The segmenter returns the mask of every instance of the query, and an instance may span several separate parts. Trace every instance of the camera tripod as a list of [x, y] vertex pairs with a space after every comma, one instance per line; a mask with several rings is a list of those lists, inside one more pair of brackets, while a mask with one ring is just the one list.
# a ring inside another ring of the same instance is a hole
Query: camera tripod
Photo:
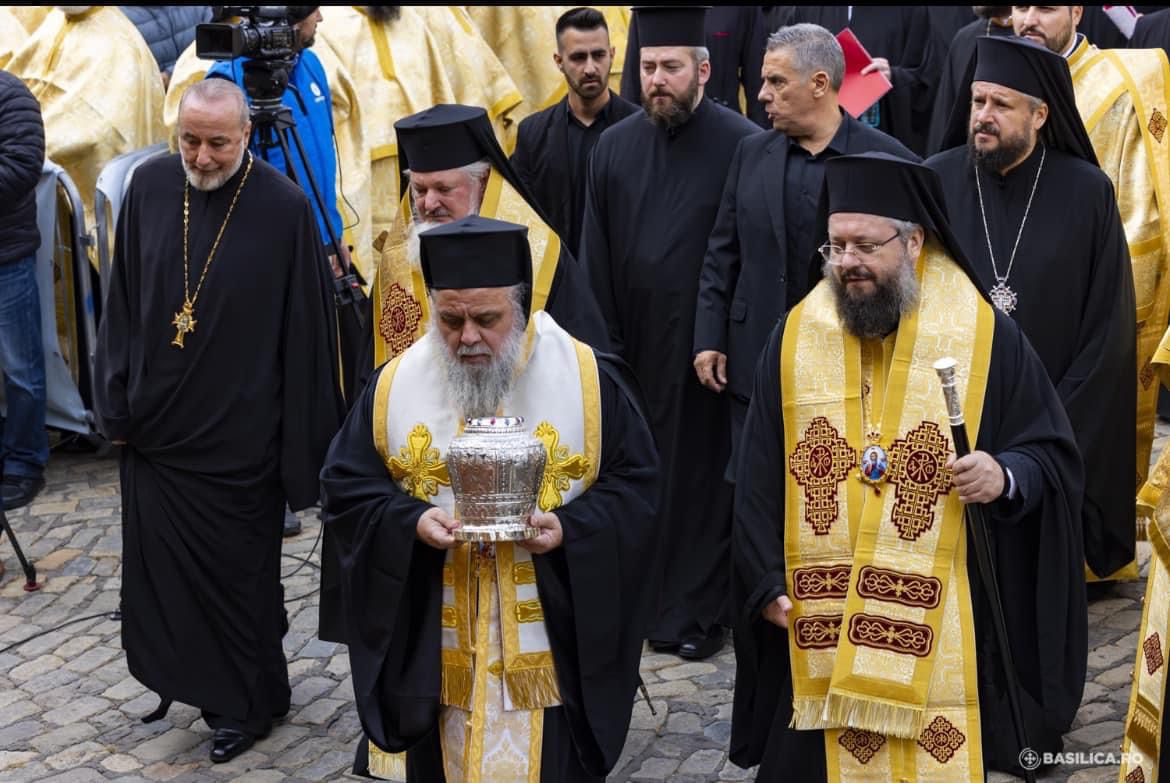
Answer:
[[[267, 162], [267, 150], [279, 148], [283, 154], [285, 173], [310, 196], [318, 214], [322, 215], [328, 240], [339, 260], [341, 256], [341, 241], [328, 217], [325, 198], [311, 168], [291, 110], [281, 102], [280, 97], [270, 97], [275, 90], [264, 90], [264, 95], [254, 95], [254, 83], [246, 69], [258, 61], [251, 61], [245, 65], [245, 84], [251, 101], [249, 113], [261, 157]], [[335, 277], [332, 268], [327, 268], [328, 279], [333, 280], [333, 297], [338, 316], [338, 327], [340, 334], [340, 373], [346, 401], [352, 403], [356, 395], [356, 379], [361, 376], [362, 341], [366, 339], [369, 319], [369, 300], [362, 287], [365, 282], [352, 264], [341, 277]], [[291, 152], [294, 148], [308, 183], [302, 183], [298, 177]], [[287, 85], [287, 74], [275, 76], [274, 83]]]

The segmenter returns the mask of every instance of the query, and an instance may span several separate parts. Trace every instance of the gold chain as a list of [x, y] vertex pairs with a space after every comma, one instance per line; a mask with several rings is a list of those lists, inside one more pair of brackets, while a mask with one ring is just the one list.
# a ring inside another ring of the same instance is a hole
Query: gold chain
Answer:
[[184, 187], [183, 220], [184, 224], [183, 243], [184, 287], [184, 298], [185, 310], [189, 313], [193, 312], [195, 304], [221, 239], [252, 167], [253, 157], [249, 151], [247, 165], [243, 176], [235, 192], [224, 220], [219, 230], [204, 266], [193, 295], [190, 293], [189, 284], [188, 256], [189, 218], [189, 201], [190, 181], [185, 178]]

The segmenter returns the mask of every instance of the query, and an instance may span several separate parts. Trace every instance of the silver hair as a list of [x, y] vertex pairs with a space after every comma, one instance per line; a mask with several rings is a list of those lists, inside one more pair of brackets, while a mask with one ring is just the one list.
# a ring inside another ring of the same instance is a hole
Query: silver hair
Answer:
[[710, 61], [710, 52], [707, 46], [697, 46], [692, 48], [692, 53], [696, 66], [706, 62]]
[[241, 128], [245, 127], [249, 121], [249, 109], [243, 91], [233, 82], [224, 78], [213, 77], [196, 82], [187, 88], [180, 99], [179, 110], [179, 116], [182, 116], [183, 108], [190, 98], [205, 102], [216, 102], [224, 100], [232, 100], [236, 104]]
[[907, 241], [912, 234], [917, 230], [922, 229], [921, 225], [911, 221], [888, 218], [889, 223], [898, 233], [898, 238], [904, 242]]
[[491, 170], [491, 160], [485, 157], [479, 160], [461, 167], [460, 170], [470, 178], [474, 180], [481, 180], [486, 178], [489, 174]]
[[845, 66], [844, 54], [838, 41], [826, 28], [810, 23], [800, 23], [780, 28], [770, 35], [767, 41], [766, 52], [771, 53], [781, 49], [789, 49], [793, 52], [794, 65], [804, 79], [818, 71], [823, 71], [828, 75], [830, 84], [834, 90], [839, 90], [843, 81]]

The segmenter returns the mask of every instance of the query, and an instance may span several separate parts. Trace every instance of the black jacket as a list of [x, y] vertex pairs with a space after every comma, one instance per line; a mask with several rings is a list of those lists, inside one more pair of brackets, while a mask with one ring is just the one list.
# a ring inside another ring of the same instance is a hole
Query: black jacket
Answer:
[[[694, 351], [717, 350], [727, 355], [728, 391], [746, 401], [750, 397], [757, 360], [773, 327], [786, 311], [789, 300], [799, 301], [819, 277], [808, 273], [812, 266], [810, 259], [788, 259], [784, 209], [784, 190], [788, 143], [786, 135], [775, 131], [751, 135], [741, 141], [730, 165], [717, 217], [711, 232], [700, 275], [694, 335]], [[849, 124], [847, 143], [843, 155], [879, 150], [914, 161], [918, 158], [895, 139], [844, 114], [844, 122]], [[790, 284], [802, 286], [807, 290], [789, 291]]]
[[143, 5], [139, 6], [120, 6], [121, 10], [138, 29], [158, 63], [160, 71], [171, 72], [179, 56], [195, 39], [197, 25], [208, 21], [211, 17], [211, 6], [188, 6], [184, 5], [166, 6]]
[[[585, 182], [573, 182], [571, 164], [569, 160], [567, 102], [567, 96], [549, 107], [525, 118], [519, 125], [517, 144], [510, 160], [518, 175], [530, 189], [548, 217], [553, 228], [563, 241], [569, 242], [571, 251], [576, 255], [579, 250], [578, 243], [583, 216]], [[611, 91], [610, 103], [607, 108], [609, 115], [609, 127], [641, 109]], [[582, 211], [573, 215], [573, 190], [580, 188]], [[583, 181], [588, 168], [583, 168]]]
[[7, 71], [0, 70], [0, 264], [11, 263], [35, 253], [40, 245], [35, 196], [35, 191], [45, 161], [45, 137], [40, 105], [21, 80]]

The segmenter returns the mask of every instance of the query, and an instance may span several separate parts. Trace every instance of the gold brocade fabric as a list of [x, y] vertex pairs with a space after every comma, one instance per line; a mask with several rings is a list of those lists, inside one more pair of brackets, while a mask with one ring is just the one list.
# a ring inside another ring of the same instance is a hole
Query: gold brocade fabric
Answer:
[[[455, 91], [445, 70], [440, 47], [420, 14], [413, 7], [401, 7], [401, 17], [390, 25], [376, 22], [354, 7], [330, 7], [323, 11], [324, 19], [318, 28], [319, 50], [328, 50], [353, 78], [357, 102], [362, 108], [367, 140], [364, 159], [348, 160], [342, 172], [347, 181], [362, 182], [366, 190], [364, 197], [369, 206], [366, 223], [370, 242], [391, 228], [397, 215], [400, 196], [396, 141], [394, 122], [436, 104], [457, 102]], [[368, 281], [374, 270], [363, 270]], [[370, 244], [370, 251], [376, 260], [377, 254]]]
[[[374, 367], [378, 366], [404, 351], [426, 332], [429, 322], [426, 291], [418, 259], [410, 257], [411, 251], [407, 237], [409, 228], [405, 223], [411, 212], [408, 199], [403, 199], [398, 219], [381, 241], [381, 259], [372, 286], [373, 313]], [[533, 266], [532, 314], [545, 308], [560, 255], [560, 239], [499, 172], [492, 169], [478, 214], [484, 217], [525, 225], [528, 229], [528, 238]]]
[[1163, 495], [1149, 526], [1148, 535], [1152, 550], [1133, 672], [1133, 679], [1122, 747], [1122, 763], [1118, 780], [1122, 783], [1137, 780], [1153, 783], [1158, 780], [1158, 760], [1160, 755], [1161, 725], [1165, 715], [1166, 659], [1170, 652], [1167, 647], [1170, 636], [1170, 495]]
[[30, 36], [18, 19], [6, 8], [0, 7], [0, 68], [5, 68], [14, 53]]
[[455, 92], [456, 103], [483, 107], [487, 112], [501, 146], [510, 154], [515, 144], [517, 120], [511, 116], [523, 100], [514, 80], [465, 10], [459, 6], [413, 6], [413, 10], [422, 17], [436, 45], [439, 59], [447, 68], [448, 79]]
[[94, 197], [98, 172], [114, 157], [161, 141], [166, 137], [162, 119], [163, 89], [157, 63], [139, 32], [117, 6], [95, 6], [83, 14], [70, 17], [54, 9], [9, 60], [6, 69], [20, 77], [40, 102], [45, 128], [47, 157], [64, 168], [76, 186], [84, 204], [87, 229], [94, 227]]
[[5, 7], [22, 25], [29, 35], [33, 34], [53, 9], [52, 6], [15, 5]]
[[1157, 377], [1151, 363], [1170, 316], [1170, 212], [1170, 181], [1170, 140], [1166, 127], [1170, 109], [1170, 67], [1162, 50], [1100, 50], [1083, 40], [1069, 57], [1077, 104], [1100, 164], [1113, 183], [1131, 257], [1136, 297], [1137, 446], [1135, 488], [1139, 488], [1138, 517], [1147, 520], [1165, 485], [1163, 480], [1147, 482], [1158, 389]]
[[[337, 154], [337, 172], [334, 196], [344, 229], [343, 241], [353, 247], [352, 257], [367, 283], [373, 276], [377, 254], [373, 247], [373, 229], [371, 197], [370, 144], [365, 129], [369, 124], [364, 115], [365, 106], [351, 73], [331, 48], [318, 43], [311, 49], [320, 61], [327, 77]], [[193, 42], [179, 57], [174, 67], [164, 106], [164, 117], [168, 130], [168, 139], [172, 149], [177, 149], [177, 128], [179, 103], [186, 89], [204, 78], [213, 61], [197, 58]], [[344, 10], [340, 8], [323, 8], [322, 13], [324, 20]], [[318, 39], [324, 26], [323, 21], [318, 28]]]
[[[789, 645], [793, 682], [793, 729], [824, 729], [830, 780], [983, 780], [973, 618], [967, 577], [963, 511], [944, 464], [952, 451], [945, 405], [933, 363], [946, 355], [957, 359], [971, 441], [978, 432], [994, 327], [993, 311], [959, 267], [932, 240], [917, 265], [923, 289], [917, 313], [903, 317], [889, 360], [880, 346], [863, 352], [860, 342], [841, 327], [828, 283], [823, 281], [788, 317], [782, 346], [780, 376], [787, 455], [785, 529], [786, 568], [791, 601]], [[889, 471], [878, 492], [861, 482], [858, 470], [873, 470], [861, 453], [868, 442], [865, 431], [878, 428]]]

